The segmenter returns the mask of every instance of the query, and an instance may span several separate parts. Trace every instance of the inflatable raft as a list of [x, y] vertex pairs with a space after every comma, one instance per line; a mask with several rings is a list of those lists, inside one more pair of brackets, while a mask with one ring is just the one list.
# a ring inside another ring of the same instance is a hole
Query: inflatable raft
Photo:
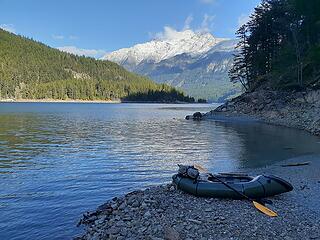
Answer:
[[[291, 184], [284, 180], [278, 177], [271, 175], [261, 175], [254, 177], [247, 176], [227, 175], [221, 175], [219, 174], [214, 176], [225, 182], [232, 187], [245, 195], [250, 198], [256, 199], [273, 196], [279, 194], [291, 191], [293, 188]], [[192, 194], [196, 196], [205, 197], [224, 198], [241, 199], [242, 197], [235, 191], [229, 188], [223, 184], [219, 181], [210, 176], [205, 180], [197, 179], [197, 180], [187, 177], [183, 176], [180, 174], [175, 174], [173, 177], [173, 182], [177, 187], [185, 192]]]

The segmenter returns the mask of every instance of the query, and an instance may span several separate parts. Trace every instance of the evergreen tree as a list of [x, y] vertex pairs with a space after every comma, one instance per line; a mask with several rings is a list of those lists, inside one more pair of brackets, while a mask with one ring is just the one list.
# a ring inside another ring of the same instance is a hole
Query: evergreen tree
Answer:
[[305, 1], [301, 0], [263, 0], [261, 4], [255, 8], [254, 12], [251, 16], [249, 22], [239, 28], [237, 34], [240, 40], [238, 46], [239, 51], [234, 57], [234, 65], [229, 74], [232, 81], [240, 81], [247, 90], [253, 90], [257, 87], [288, 88], [297, 87], [302, 88], [310, 86], [315, 87], [319, 87], [320, 70], [319, 72], [320, 58], [320, 1], [316, 0]]

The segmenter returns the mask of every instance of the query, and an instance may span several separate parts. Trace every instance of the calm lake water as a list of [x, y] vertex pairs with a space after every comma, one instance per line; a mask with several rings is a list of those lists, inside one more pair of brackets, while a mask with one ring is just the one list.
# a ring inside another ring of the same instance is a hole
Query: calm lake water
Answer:
[[83, 212], [93, 209], [116, 195], [147, 186], [171, 181], [171, 176], [177, 169], [177, 163], [186, 164], [199, 163], [214, 172], [239, 170], [243, 171], [247, 168], [261, 167], [291, 157], [315, 153], [320, 153], [320, 139], [302, 131], [249, 122], [240, 123], [208, 121], [197, 122], [184, 120], [185, 115], [190, 114], [197, 110], [209, 111], [215, 105], [126, 104], [85, 104], [63, 103], [0, 103], [0, 239], [70, 239], [81, 231], [76, 225]]

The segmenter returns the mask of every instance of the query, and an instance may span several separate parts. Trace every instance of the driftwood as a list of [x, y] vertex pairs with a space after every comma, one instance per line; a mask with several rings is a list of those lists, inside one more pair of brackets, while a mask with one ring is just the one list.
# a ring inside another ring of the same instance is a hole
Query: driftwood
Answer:
[[301, 166], [308, 165], [311, 163], [309, 162], [302, 162], [300, 163], [292, 163], [281, 165], [282, 167], [286, 167]]

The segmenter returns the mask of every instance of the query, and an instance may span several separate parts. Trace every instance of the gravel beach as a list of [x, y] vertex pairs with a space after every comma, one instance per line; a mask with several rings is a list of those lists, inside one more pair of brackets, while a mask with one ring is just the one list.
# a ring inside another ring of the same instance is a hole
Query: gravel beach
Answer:
[[[85, 233], [76, 239], [208, 239], [320, 239], [320, 209], [318, 205], [320, 193], [320, 155], [308, 155], [295, 158], [264, 168], [249, 170], [248, 173], [255, 175], [262, 173], [272, 174], [280, 176], [292, 183], [295, 189], [291, 192], [269, 198], [274, 203], [268, 206], [280, 215], [275, 218], [270, 218], [259, 212], [253, 207], [251, 202], [243, 200], [236, 200], [205, 198], [198, 198], [175, 189], [171, 184], [150, 187], [142, 191], [136, 191], [120, 197], [116, 197], [99, 207], [96, 211], [84, 214], [80, 222], [85, 228]], [[296, 162], [309, 162], [309, 165], [293, 167], [282, 167], [281, 165]]]

